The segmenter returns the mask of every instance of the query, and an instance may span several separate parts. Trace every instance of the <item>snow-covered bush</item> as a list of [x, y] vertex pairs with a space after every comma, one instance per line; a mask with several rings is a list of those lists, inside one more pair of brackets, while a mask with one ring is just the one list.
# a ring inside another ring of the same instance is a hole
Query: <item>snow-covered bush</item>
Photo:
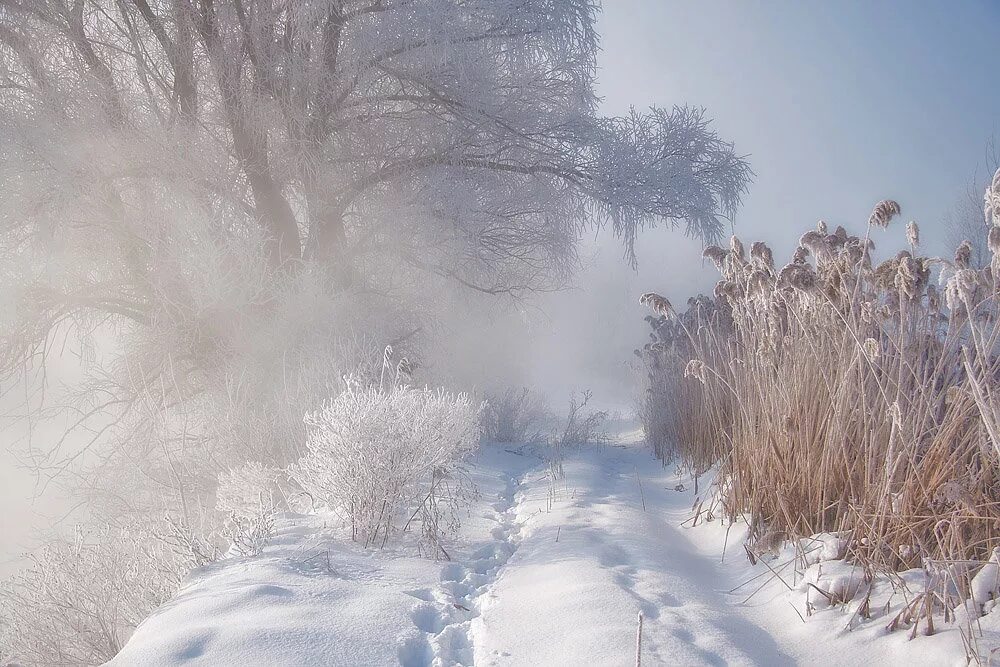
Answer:
[[500, 392], [486, 393], [481, 418], [482, 438], [484, 442], [513, 443], [541, 442], [545, 440], [552, 426], [553, 416], [543, 396], [525, 387], [519, 390], [515, 388], [507, 388]]
[[88, 532], [78, 529], [70, 539], [54, 539], [31, 555], [29, 564], [0, 588], [0, 624], [3, 630], [4, 657], [25, 665], [94, 665], [109, 661], [127, 640], [136, 626], [153, 610], [172, 596], [190, 569], [200, 563], [173, 525], [135, 525], [125, 527], [104, 527]]
[[584, 411], [592, 398], [592, 391], [586, 390], [577, 395], [571, 395], [566, 420], [561, 432], [551, 439], [548, 455], [550, 470], [554, 479], [563, 476], [563, 464], [564, 448], [568, 446], [581, 445], [593, 445], [606, 444], [610, 439], [604, 428], [608, 415], [607, 411], [595, 410]]
[[226, 518], [222, 534], [234, 550], [244, 556], [258, 555], [272, 534], [275, 514], [287, 508], [287, 474], [275, 467], [249, 461], [243, 466], [225, 471], [219, 475], [216, 497], [216, 509]]
[[607, 411], [599, 410], [585, 410], [592, 398], [592, 391], [582, 391], [579, 396], [574, 395], [570, 397], [569, 408], [564, 428], [558, 439], [559, 445], [572, 445], [603, 444], [609, 441], [609, 437], [603, 428], [608, 416]]
[[0, 602], [0, 665], [6, 667], [10, 665], [15, 665], [14, 640], [12, 633], [13, 629], [3, 615], [3, 606]]
[[274, 525], [274, 514], [262, 509], [260, 513], [249, 516], [232, 513], [225, 519], [222, 534], [234, 551], [245, 558], [260, 555], [273, 533]]
[[419, 516], [426, 540], [438, 550], [440, 537], [463, 490], [460, 466], [462, 459], [476, 448], [479, 436], [479, 409], [466, 394], [453, 394], [444, 391], [397, 386], [385, 391], [374, 388], [348, 388], [318, 411], [305, 416], [310, 429], [306, 454], [290, 470], [292, 477], [318, 502], [342, 516], [350, 525], [353, 538], [367, 545], [384, 545], [398, 531]]
[[216, 493], [216, 508], [225, 514], [246, 517], [256, 516], [263, 512], [272, 513], [284, 509], [287, 505], [285, 497], [287, 485], [282, 483], [288, 476], [278, 468], [257, 462], [249, 462], [241, 466], [220, 473]]

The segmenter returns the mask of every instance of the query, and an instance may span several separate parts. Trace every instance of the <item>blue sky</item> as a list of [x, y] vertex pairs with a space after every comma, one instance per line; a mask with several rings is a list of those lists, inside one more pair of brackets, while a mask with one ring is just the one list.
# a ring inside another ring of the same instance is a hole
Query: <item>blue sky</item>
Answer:
[[608, 113], [620, 113], [630, 105], [689, 103], [706, 107], [721, 135], [735, 142], [738, 150], [749, 155], [757, 177], [737, 222], [740, 235], [777, 241], [820, 218], [849, 228], [861, 226], [875, 201], [890, 196], [902, 204], [905, 218], [918, 220], [929, 240], [941, 237], [936, 231], [983, 159], [985, 141], [1000, 129], [1000, 74], [996, 67], [996, 45], [1000, 28], [1000, 2], [698, 2], [655, 0], [606, 0], [600, 25], [603, 39], [599, 84]]
[[[787, 261], [801, 233], [821, 219], [860, 234], [876, 201], [894, 197], [903, 207], [902, 223], [912, 219], [920, 223], [927, 253], [944, 254], [944, 222], [963, 196], [978, 168], [982, 176], [987, 140], [1000, 132], [1000, 73], [996, 65], [996, 45], [1000, 29], [1000, 2], [779, 2], [664, 0], [606, 0], [599, 26], [603, 43], [598, 80], [606, 114], [622, 114], [630, 106], [689, 104], [705, 107], [719, 133], [748, 156], [757, 176], [736, 219], [736, 233], [746, 241], [765, 240], [773, 246], [778, 263]], [[619, 245], [605, 233], [598, 237], [590, 268], [579, 277], [579, 291], [556, 295], [548, 303], [549, 319], [540, 335], [535, 381], [555, 393], [590, 386], [616, 404], [627, 400], [630, 386], [624, 365], [632, 349], [645, 341], [644, 311], [636, 304], [639, 293], [655, 290], [682, 304], [689, 295], [710, 291], [718, 275], [700, 260], [701, 246], [676, 232], [658, 230], [641, 236], [638, 274], [621, 265]], [[877, 233], [875, 239], [883, 253], [902, 248], [903, 223]]]

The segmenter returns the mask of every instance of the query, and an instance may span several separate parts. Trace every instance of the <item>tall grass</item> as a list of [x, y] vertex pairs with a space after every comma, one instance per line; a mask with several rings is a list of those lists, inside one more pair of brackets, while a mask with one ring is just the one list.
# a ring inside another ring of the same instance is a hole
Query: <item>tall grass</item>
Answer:
[[961, 244], [952, 259], [922, 256], [917, 225], [907, 225], [908, 248], [876, 266], [871, 262], [872, 236], [899, 214], [899, 205], [887, 200], [875, 207], [863, 236], [851, 236], [840, 226], [831, 234], [823, 223], [803, 235], [790, 263], [777, 269], [768, 246], [754, 242], [749, 255], [735, 236], [728, 250], [710, 246], [705, 252], [722, 274], [713, 296], [690, 299], [686, 310], [678, 313], [664, 297], [647, 293], [641, 300], [654, 310], [652, 340], [639, 352], [646, 376], [642, 414], [648, 435], [662, 458], [680, 457], [700, 471], [717, 464], [722, 503], [729, 516], [751, 516], [750, 548], [822, 532], [843, 531], [848, 537], [849, 557], [875, 571], [897, 571], [936, 561], [986, 560], [1000, 540], [1000, 375], [998, 303], [1000, 255], [1000, 171], [985, 197], [992, 266], [972, 267], [968, 243]]

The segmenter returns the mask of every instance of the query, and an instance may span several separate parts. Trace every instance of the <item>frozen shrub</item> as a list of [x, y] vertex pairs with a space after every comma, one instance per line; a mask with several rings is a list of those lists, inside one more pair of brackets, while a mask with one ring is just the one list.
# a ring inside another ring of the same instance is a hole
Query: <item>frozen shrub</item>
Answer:
[[223, 513], [244, 516], [253, 516], [265, 511], [272, 513], [284, 509], [286, 505], [287, 474], [277, 468], [257, 462], [249, 462], [240, 467], [231, 469], [220, 474], [216, 495], [216, 508]]
[[550, 410], [543, 397], [527, 388], [518, 389], [508, 388], [500, 392], [486, 394], [481, 421], [483, 442], [516, 443], [540, 442], [545, 440], [553, 418]]
[[584, 411], [592, 398], [592, 393], [587, 389], [578, 396], [571, 395], [569, 403], [569, 409], [564, 427], [561, 433], [552, 439], [549, 460], [550, 469], [554, 477], [563, 477], [563, 447], [577, 445], [605, 444], [610, 440], [603, 426], [609, 414], [605, 411]]
[[351, 526], [352, 538], [368, 545], [385, 545], [391, 537], [419, 515], [426, 540], [438, 551], [439, 540], [449, 508], [454, 508], [462, 492], [460, 461], [475, 448], [479, 437], [479, 411], [467, 395], [398, 386], [385, 391], [374, 388], [349, 388], [316, 412], [305, 416], [310, 429], [306, 453], [291, 470], [292, 477], [317, 501], [343, 517]]
[[[4, 616], [0, 615], [0, 665], [6, 667], [9, 665], [14, 665], [15, 656], [13, 652], [13, 638], [10, 627]], [[4, 608], [0, 604], [0, 612]]]
[[258, 556], [263, 550], [273, 533], [274, 523], [274, 513], [263, 510], [258, 513], [250, 516], [235, 514], [231, 514], [226, 518], [223, 528], [223, 536], [229, 543], [231, 548], [240, 555], [246, 557]]
[[583, 411], [592, 399], [592, 393], [588, 390], [577, 396], [571, 396], [566, 423], [558, 442], [561, 445], [592, 444], [601, 444], [608, 442], [608, 437], [603, 427], [608, 415], [607, 411]]
[[79, 530], [69, 539], [52, 540], [45, 547], [30, 555], [29, 565], [5, 584], [0, 592], [0, 623], [3, 657], [25, 665], [63, 665], [100, 664], [112, 658], [125, 643], [136, 626], [154, 609], [172, 596], [190, 569], [199, 563], [183, 540], [167, 537], [176, 532], [173, 525], [136, 525], [126, 527], [106, 526], [88, 533]]
[[287, 488], [287, 475], [277, 468], [256, 462], [249, 462], [239, 468], [228, 470], [219, 475], [216, 497], [216, 508], [225, 518], [223, 534], [233, 549], [243, 556], [253, 556], [259, 554], [272, 533], [275, 513], [287, 508], [286, 493], [283, 486]]

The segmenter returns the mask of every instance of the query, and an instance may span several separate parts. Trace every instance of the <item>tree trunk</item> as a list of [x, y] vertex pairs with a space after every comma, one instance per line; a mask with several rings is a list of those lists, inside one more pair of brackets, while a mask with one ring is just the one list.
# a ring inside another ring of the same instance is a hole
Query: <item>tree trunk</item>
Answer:
[[247, 94], [239, 85], [239, 61], [231, 54], [225, 53], [216, 27], [214, 0], [202, 0], [194, 19], [204, 42], [218, 85], [228, 126], [232, 136], [234, 153], [246, 176], [252, 192], [259, 221], [269, 234], [271, 246], [270, 259], [274, 266], [283, 265], [287, 260], [302, 258], [297, 219], [271, 172], [268, 155], [267, 134], [255, 139], [244, 110], [254, 102], [246, 99]]

